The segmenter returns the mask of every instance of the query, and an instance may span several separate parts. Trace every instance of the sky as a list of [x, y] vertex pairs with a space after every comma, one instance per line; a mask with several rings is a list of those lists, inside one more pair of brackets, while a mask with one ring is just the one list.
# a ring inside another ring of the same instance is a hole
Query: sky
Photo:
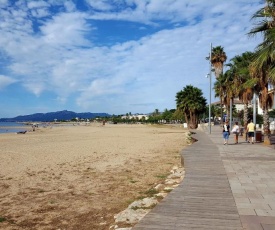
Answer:
[[[210, 80], [206, 76], [211, 66], [206, 59], [210, 51], [210, 43], [213, 47], [222, 46], [227, 55], [227, 62], [235, 56], [247, 51], [253, 51], [262, 40], [262, 36], [250, 37], [246, 34], [254, 27], [256, 22], [251, 19], [252, 15], [264, 5], [264, 0], [111, 0], [17, 0], [0, 0], [0, 118], [8, 118], [16, 116], [65, 110], [77, 112], [107, 113], [116, 115], [130, 113], [150, 113], [158, 109], [160, 112], [176, 108], [176, 93], [189, 84], [201, 89], [205, 98], [210, 102]], [[219, 101], [212, 94], [211, 101]], [[213, 84], [215, 80], [214, 74], [211, 79]]]

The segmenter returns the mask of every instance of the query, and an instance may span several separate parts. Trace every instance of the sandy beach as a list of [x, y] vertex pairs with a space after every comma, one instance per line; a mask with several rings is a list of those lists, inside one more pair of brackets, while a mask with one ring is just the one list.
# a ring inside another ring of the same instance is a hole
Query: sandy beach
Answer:
[[140, 197], [144, 196], [149, 189], [164, 180], [173, 166], [180, 166], [180, 152], [186, 145], [185, 134], [186, 130], [181, 127], [140, 125], [120, 125], [95, 123], [89, 125], [67, 126], [40, 128], [35, 131], [24, 134], [17, 134], [13, 133], [0, 135], [0, 229], [14, 230], [29, 229], [70, 229], [87, 230], [94, 229], [98, 230], [107, 229], [113, 224], [114, 220], [113, 216], [123, 210], [132, 202]]

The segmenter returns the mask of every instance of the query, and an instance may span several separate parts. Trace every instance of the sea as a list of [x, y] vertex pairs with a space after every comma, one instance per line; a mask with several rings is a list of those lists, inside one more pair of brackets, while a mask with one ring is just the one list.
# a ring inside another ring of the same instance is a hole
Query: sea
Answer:
[[27, 125], [23, 123], [11, 122], [0, 122], [0, 134], [11, 133], [16, 133], [21, 131], [30, 130], [30, 126]]

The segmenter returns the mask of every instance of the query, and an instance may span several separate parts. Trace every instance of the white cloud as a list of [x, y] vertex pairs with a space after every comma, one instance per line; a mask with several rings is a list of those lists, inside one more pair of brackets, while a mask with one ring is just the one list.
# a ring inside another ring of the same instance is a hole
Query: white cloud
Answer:
[[106, 11], [107, 10], [111, 10], [113, 8], [111, 4], [107, 3], [110, 1], [106, 0], [86, 0], [87, 3], [93, 8], [97, 10], [102, 10]]
[[[235, 20], [238, 18], [242, 18], [247, 15], [251, 16], [259, 7], [260, 0], [226, 1], [217, 3], [216, 0], [204, 1], [206, 0], [184, 0], [186, 1], [178, 0], [167, 0], [163, 1], [157, 0], [131, 0], [119, 1], [119, 0], [112, 3], [111, 5], [110, 1], [107, 7], [101, 11], [92, 11], [89, 18], [96, 20], [124, 20], [152, 25], [156, 26], [164, 21], [171, 23], [177, 23], [179, 22], [191, 24], [196, 24], [201, 20], [212, 18], [215, 22], [217, 24], [223, 23], [224, 16], [228, 19]], [[123, 3], [125, 7], [119, 7]], [[106, 2], [104, 0], [104, 4], [108, 4]], [[244, 11], [240, 11], [241, 7]], [[229, 18], [230, 14], [232, 18]]]
[[67, 12], [72, 12], [76, 10], [76, 7], [74, 3], [70, 1], [66, 1], [64, 4], [65, 8], [66, 8]]
[[46, 22], [40, 29], [42, 33], [45, 42], [54, 45], [61, 45], [66, 46], [64, 45], [75, 46], [87, 46], [91, 44], [85, 37], [85, 33], [92, 29], [85, 21], [83, 14], [79, 13], [67, 13], [63, 14], [59, 14], [58, 16], [53, 17], [53, 19]]
[[43, 91], [47, 90], [47, 87], [44, 82], [37, 80], [39, 81], [33, 81], [27, 82], [29, 81], [24, 82], [23, 85], [27, 90], [28, 88], [28, 91], [32, 92], [35, 96], [39, 97]]
[[[8, 58], [6, 68], [11, 71], [9, 75], [18, 81], [37, 97], [47, 92], [54, 94], [59, 102], [65, 104], [68, 98], [73, 94], [75, 102], [79, 107], [88, 110], [95, 108], [97, 111], [114, 113], [133, 112], [150, 112], [156, 108], [161, 110], [175, 108], [175, 94], [186, 85], [191, 84], [202, 89], [206, 94], [209, 88], [208, 80], [204, 78], [210, 67], [205, 59], [209, 52], [211, 41], [214, 46], [220, 45], [224, 47], [229, 59], [236, 55], [248, 50], [253, 50], [260, 39], [248, 39], [246, 34], [251, 27], [250, 17], [259, 7], [258, 1], [239, 1], [235, 0], [222, 2], [198, 0], [194, 1], [171, 0], [167, 1], [151, 0], [116, 0], [113, 5], [108, 1], [92, 1], [87, 2], [96, 10], [89, 13], [77, 12], [75, 5], [68, 0], [65, 4], [66, 12], [58, 12], [46, 20], [40, 19], [49, 12], [44, 1], [28, 3], [29, 8], [36, 11], [30, 11], [22, 4], [20, 9], [0, 10], [1, 25], [0, 49]], [[137, 28], [142, 28], [142, 22], [151, 25], [161, 24], [160, 20], [164, 20], [171, 26], [149, 35], [150, 26], [146, 27], [147, 36], [132, 40], [107, 46], [98, 46], [93, 38], [96, 34], [96, 19], [110, 19], [134, 21], [140, 22]], [[30, 12], [39, 20], [38, 32], [33, 28], [33, 23], [28, 16]], [[128, 7], [122, 7], [127, 2]], [[90, 23], [90, 18], [95, 19]], [[174, 23], [177, 27], [173, 28]]]
[[50, 11], [49, 13], [48, 9], [44, 8], [40, 9], [42, 8], [38, 9], [35, 9], [31, 10], [31, 12], [32, 16], [38, 18], [42, 18], [50, 15]]
[[0, 5], [1, 7], [5, 7], [8, 3], [8, 0], [0, 0]]
[[38, 8], [47, 7], [50, 5], [45, 1], [39, 0], [41, 1], [28, 1], [27, 4], [28, 8], [32, 9], [34, 8]]
[[0, 75], [0, 90], [3, 89], [8, 86], [18, 81], [16, 81], [16, 80], [10, 77], [4, 76], [5, 75]]

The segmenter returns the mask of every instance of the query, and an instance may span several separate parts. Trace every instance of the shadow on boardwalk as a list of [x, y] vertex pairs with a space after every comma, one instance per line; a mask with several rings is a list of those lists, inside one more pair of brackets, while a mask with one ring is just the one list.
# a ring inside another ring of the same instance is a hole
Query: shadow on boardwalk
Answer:
[[183, 182], [176, 188], [159, 204], [136, 225], [132, 230], [151, 229], [175, 230], [186, 229], [207, 229], [215, 230], [224, 229], [233, 230], [244, 229], [275, 230], [275, 150], [261, 144], [250, 145], [240, 138], [240, 144], [224, 146], [220, 126], [213, 126], [211, 135], [203, 131], [196, 130], [194, 136], [198, 141], [184, 149], [181, 154], [184, 160], [184, 165], [186, 173]]

